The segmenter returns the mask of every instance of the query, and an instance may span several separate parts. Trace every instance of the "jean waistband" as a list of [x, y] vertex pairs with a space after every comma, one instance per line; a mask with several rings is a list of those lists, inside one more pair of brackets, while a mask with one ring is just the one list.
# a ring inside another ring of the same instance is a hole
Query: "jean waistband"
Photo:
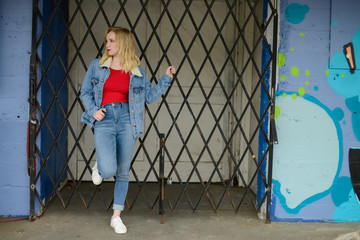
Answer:
[[105, 105], [101, 105], [101, 108], [107, 108], [119, 106], [122, 107], [128, 107], [129, 103], [127, 102], [112, 102], [114, 103], [109, 103]]

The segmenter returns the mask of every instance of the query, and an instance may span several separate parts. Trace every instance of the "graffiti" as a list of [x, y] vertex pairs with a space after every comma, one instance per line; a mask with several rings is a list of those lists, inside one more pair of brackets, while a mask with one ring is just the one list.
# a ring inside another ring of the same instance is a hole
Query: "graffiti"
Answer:
[[307, 5], [301, 5], [297, 3], [292, 3], [287, 6], [285, 14], [287, 21], [288, 21], [293, 24], [298, 24], [302, 22], [305, 18], [306, 15], [309, 11], [309, 6]]
[[351, 148], [349, 151], [349, 163], [350, 173], [352, 185], [356, 194], [357, 194], [358, 199], [360, 200], [360, 149], [358, 148]]
[[349, 177], [340, 177], [335, 180], [331, 191], [331, 195], [333, 202], [336, 206], [336, 208], [333, 214], [333, 219], [337, 221], [359, 221], [360, 219], [359, 214], [360, 216], [360, 204], [359, 200], [356, 196], [351, 184], [351, 181]]
[[343, 52], [339, 52], [334, 55], [331, 59], [331, 63], [327, 70], [326, 69], [327, 80], [332, 89], [338, 94], [346, 99], [346, 105], [349, 110], [352, 114], [352, 124], [354, 133], [358, 141], [360, 141], [360, 115], [358, 114], [360, 109], [360, 103], [358, 99], [360, 92], [360, 72], [356, 70], [356, 59], [360, 54], [360, 48], [355, 47], [360, 45], [360, 29], [355, 35], [353, 42], [345, 45]]
[[[286, 2], [280, 6], [283, 19], [280, 29], [287, 34], [280, 34], [280, 44], [277, 63], [279, 74], [279, 82], [276, 97], [275, 117], [279, 144], [274, 146], [273, 187], [274, 194], [272, 216], [273, 220], [312, 221], [320, 220], [341, 221], [360, 221], [360, 148], [356, 149], [358, 155], [351, 156], [346, 154], [356, 141], [360, 141], [360, 72], [355, 64], [360, 62], [360, 31], [356, 24], [349, 24], [345, 14], [343, 19], [334, 13], [330, 27], [324, 19], [321, 30], [310, 30], [315, 26], [314, 19], [322, 20], [329, 16], [325, 15], [320, 19], [319, 2], [312, 2], [307, 5]], [[336, 6], [360, 4], [354, 0], [334, 0], [328, 2], [331, 15]], [[336, 29], [336, 33], [342, 34], [335, 40], [331, 38], [327, 40], [327, 36], [321, 32], [325, 28]], [[341, 48], [335, 48], [329, 61], [329, 44], [335, 44]], [[343, 29], [344, 25], [353, 27], [347, 30], [345, 38]], [[343, 14], [344, 8], [338, 10]]]
[[358, 140], [360, 141], [360, 104], [358, 95], [353, 97], [350, 97], [345, 100], [345, 103], [347, 107], [351, 113], [351, 117], [353, 129], [355, 135]]
[[347, 61], [350, 69], [350, 73], [354, 74], [355, 72], [356, 66], [355, 57], [354, 48], [352, 42], [349, 43], [344, 45], [343, 47], [343, 51]]
[[[353, 47], [351, 48], [350, 52], [354, 52], [349, 54], [344, 54], [345, 52], [340, 51], [335, 54], [331, 57], [330, 64], [326, 70], [326, 74], [328, 83], [335, 92], [344, 98], [348, 98], [360, 95], [360, 71], [354, 70], [352, 74], [351, 70], [351, 62], [349, 65], [350, 58], [353, 59], [352, 64], [355, 67], [356, 58], [359, 58], [360, 54], [360, 48], [356, 46], [360, 46], [360, 30], [355, 33], [352, 43]], [[350, 47], [346, 47], [346, 49], [350, 49]], [[344, 45], [347, 46], [348, 44]]]
[[279, 92], [280, 95], [276, 98], [277, 107], [282, 111], [277, 118], [277, 131], [279, 142], [274, 151], [274, 174], [273, 181], [275, 186], [274, 191], [279, 198], [282, 206], [290, 213], [297, 213], [305, 206], [321, 198], [330, 193], [330, 189], [336, 177], [339, 173], [339, 168], [342, 162], [342, 147], [341, 128], [336, 120], [337, 118], [333, 112], [309, 94], [299, 98], [287, 97], [297, 93], [286, 92], [285, 98], [283, 92]]

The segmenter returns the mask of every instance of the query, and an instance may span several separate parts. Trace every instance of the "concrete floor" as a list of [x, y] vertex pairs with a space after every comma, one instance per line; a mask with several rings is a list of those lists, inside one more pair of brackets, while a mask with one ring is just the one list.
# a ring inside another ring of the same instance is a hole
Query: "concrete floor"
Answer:
[[[179, 208], [174, 212], [166, 211], [164, 224], [160, 224], [160, 217], [156, 212], [150, 214], [145, 205], [140, 203], [131, 211], [125, 210], [121, 216], [128, 229], [128, 233], [124, 235], [117, 235], [109, 225], [111, 213], [106, 211], [104, 206], [99, 199], [95, 199], [90, 208], [85, 210], [80, 200], [72, 203], [65, 211], [58, 200], [54, 201], [42, 217], [32, 222], [25, 220], [9, 222], [3, 222], [11, 219], [0, 218], [0, 240], [31, 239], [84, 239], [88, 240], [97, 239], [134, 239], [138, 240], [147, 239], [167, 239], [176, 240], [199, 239], [275, 240], [307, 240], [324, 240], [335, 239], [344, 234], [360, 230], [360, 223], [294, 223], [274, 222], [267, 224], [257, 218], [256, 213], [250, 207], [241, 209], [238, 214], [227, 210], [221, 210], [216, 213], [210, 210], [199, 210], [194, 213], [184, 208]], [[343, 240], [355, 240], [356, 238], [348, 237]]]

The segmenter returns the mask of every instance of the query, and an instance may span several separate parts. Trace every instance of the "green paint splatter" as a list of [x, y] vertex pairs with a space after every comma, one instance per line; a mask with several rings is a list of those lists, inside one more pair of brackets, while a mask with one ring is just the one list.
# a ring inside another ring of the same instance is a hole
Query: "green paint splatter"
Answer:
[[291, 69], [291, 71], [292, 75], [296, 77], [297, 76], [299, 75], [299, 69], [297, 67], [293, 66]]
[[280, 52], [278, 54], [278, 58], [277, 63], [279, 67], [284, 66], [286, 62], [286, 58], [284, 54]]
[[344, 77], [344, 74], [341, 74], [341, 77]]
[[274, 116], [276, 120], [280, 115], [281, 111], [281, 110], [279, 106], [275, 106], [275, 116]]
[[300, 38], [301, 37], [304, 37], [304, 33], [300, 32], [302, 33], [299, 33]]
[[325, 74], [328, 75], [330, 74], [330, 71], [328, 70], [326, 70]]
[[300, 87], [298, 90], [298, 92], [300, 96], [304, 96], [305, 94], [305, 88], [304, 87]]
[[297, 99], [297, 95], [298, 94], [294, 93], [293, 92], [292, 97], [294, 100]]
[[306, 81], [305, 84], [308, 85], [309, 85], [309, 81]]
[[292, 51], [294, 51], [294, 48], [289, 49]]
[[280, 80], [285, 81], [285, 75], [281, 75], [280, 78]]
[[288, 96], [286, 95], [288, 94], [284, 93], [282, 95], [284, 98]]
[[309, 76], [310, 75], [310, 71], [308, 70], [305, 71], [306, 76]]
[[276, 120], [279, 116], [281, 112], [281, 111], [280, 107], [276, 106], [275, 107], [275, 115], [274, 116]]

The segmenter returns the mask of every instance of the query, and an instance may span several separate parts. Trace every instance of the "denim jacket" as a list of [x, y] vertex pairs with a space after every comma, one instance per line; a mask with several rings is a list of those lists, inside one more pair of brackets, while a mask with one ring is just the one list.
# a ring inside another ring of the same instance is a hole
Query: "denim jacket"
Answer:
[[[130, 70], [130, 78], [128, 99], [129, 103], [130, 119], [134, 137], [139, 138], [143, 135], [144, 113], [145, 102], [149, 104], [153, 102], [160, 97], [168, 86], [170, 86], [172, 80], [171, 77], [166, 74], [162, 76], [156, 85], [152, 88], [150, 81], [146, 76], [144, 71], [140, 66]], [[112, 58], [109, 58], [100, 66], [100, 59], [96, 59], [92, 61], [87, 71], [81, 87], [81, 98], [86, 110], [81, 117], [81, 121], [87, 124], [90, 128], [94, 127], [95, 118], [93, 117], [94, 113], [100, 109], [103, 95], [103, 87], [110, 74], [110, 67]]]

